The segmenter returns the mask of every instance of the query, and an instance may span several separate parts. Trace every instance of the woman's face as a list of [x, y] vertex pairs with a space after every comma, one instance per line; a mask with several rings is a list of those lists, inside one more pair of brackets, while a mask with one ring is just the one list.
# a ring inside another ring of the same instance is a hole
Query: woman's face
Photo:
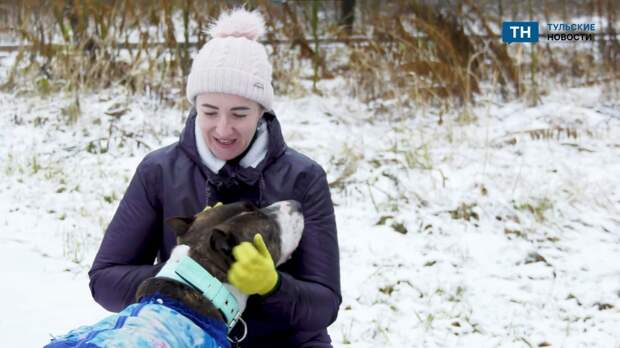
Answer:
[[218, 159], [225, 160], [233, 159], [245, 151], [253, 137], [257, 127], [258, 121], [262, 114], [262, 109], [258, 103], [243, 97], [224, 93], [204, 93], [196, 96], [197, 122], [207, 146]]

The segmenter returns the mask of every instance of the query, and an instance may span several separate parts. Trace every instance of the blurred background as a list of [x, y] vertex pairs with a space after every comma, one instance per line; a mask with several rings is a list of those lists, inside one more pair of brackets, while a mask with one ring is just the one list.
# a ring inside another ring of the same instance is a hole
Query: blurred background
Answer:
[[[483, 1], [454, 0], [450, 1], [397, 0], [389, 1], [358, 0], [328, 1], [198, 1], [194, 0], [120, 1], [85, 0], [4, 1], [0, 2], [0, 50], [15, 54], [11, 67], [3, 76], [1, 89], [37, 93], [76, 92], [77, 102], [81, 91], [121, 85], [131, 94], [148, 94], [165, 103], [188, 105], [183, 100], [185, 80], [191, 66], [191, 58], [207, 39], [205, 32], [210, 20], [217, 17], [222, 10], [237, 5], [261, 9], [266, 18], [267, 32], [264, 41], [271, 53], [274, 66], [274, 84], [278, 95], [322, 94], [317, 82], [339, 78], [343, 80], [350, 95], [365, 102], [389, 101], [400, 107], [409, 107], [414, 104], [428, 104], [439, 107], [465, 107], [463, 117], [467, 117], [467, 107], [476, 103], [476, 95], [496, 94], [507, 100], [525, 97], [532, 106], [551, 89], [603, 83], [616, 92], [620, 63], [620, 47], [617, 22], [620, 4], [616, 1], [599, 0], [579, 1], [568, 0], [526, 1], [487, 0]], [[536, 45], [505, 45], [500, 40], [501, 22], [507, 20], [539, 20], [542, 40]], [[596, 24], [595, 40], [556, 43], [542, 39], [546, 32], [545, 23], [578, 23]]]

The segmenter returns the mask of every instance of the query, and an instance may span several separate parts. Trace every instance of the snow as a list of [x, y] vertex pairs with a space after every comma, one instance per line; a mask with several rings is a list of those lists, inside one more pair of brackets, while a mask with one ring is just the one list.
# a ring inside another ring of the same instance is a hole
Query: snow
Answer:
[[[444, 115], [441, 126], [433, 110], [395, 110], [384, 114], [342, 94], [333, 81], [324, 97], [276, 98], [275, 108], [288, 144], [318, 161], [327, 172], [336, 209], [340, 248], [343, 303], [337, 321], [328, 329], [336, 347], [371, 347], [536, 346], [545, 342], [555, 346], [619, 347], [620, 343], [620, 263], [620, 104], [608, 96], [604, 86], [550, 91], [536, 108], [519, 101], [507, 103], [482, 99], [472, 111], [477, 116], [473, 122], [457, 122], [455, 114]], [[0, 318], [0, 329], [7, 346], [42, 346], [53, 336], [104, 317], [106, 312], [90, 298], [87, 273], [103, 233], [139, 161], [148, 151], [176, 141], [183, 124], [185, 112], [158, 105], [146, 97], [127, 97], [123, 91], [114, 89], [80, 96], [81, 115], [74, 124], [67, 121], [67, 111], [75, 97], [0, 93], [0, 227], [0, 267], [3, 277], [0, 289], [5, 315]], [[120, 118], [109, 114], [126, 109]]]

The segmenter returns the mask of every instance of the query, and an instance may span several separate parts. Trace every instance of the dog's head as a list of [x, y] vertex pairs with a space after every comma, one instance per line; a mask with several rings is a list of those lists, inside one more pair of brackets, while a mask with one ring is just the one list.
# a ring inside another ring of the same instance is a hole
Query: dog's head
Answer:
[[172, 218], [167, 221], [177, 236], [177, 244], [189, 246], [188, 255], [200, 264], [219, 280], [225, 282], [227, 272], [234, 261], [232, 250], [238, 244], [245, 241], [252, 242], [255, 234], [260, 232], [276, 266], [283, 263], [290, 257], [300, 241], [304, 225], [300, 204], [295, 201], [281, 201], [261, 209], [248, 202], [241, 202], [224, 205], [209, 209], [189, 218]]

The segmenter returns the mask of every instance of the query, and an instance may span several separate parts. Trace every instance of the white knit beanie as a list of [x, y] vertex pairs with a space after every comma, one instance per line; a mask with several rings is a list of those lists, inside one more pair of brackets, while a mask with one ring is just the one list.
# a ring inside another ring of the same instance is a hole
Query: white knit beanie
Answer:
[[209, 28], [208, 33], [212, 38], [201, 49], [193, 61], [191, 71], [188, 77], [186, 92], [190, 103], [194, 104], [196, 95], [207, 92], [215, 92], [231, 94], [241, 96], [255, 101], [268, 110], [272, 110], [273, 92], [271, 83], [272, 67], [264, 47], [257, 39], [265, 33], [264, 18], [256, 11], [249, 12], [241, 7], [228, 12], [222, 13], [215, 24]]

